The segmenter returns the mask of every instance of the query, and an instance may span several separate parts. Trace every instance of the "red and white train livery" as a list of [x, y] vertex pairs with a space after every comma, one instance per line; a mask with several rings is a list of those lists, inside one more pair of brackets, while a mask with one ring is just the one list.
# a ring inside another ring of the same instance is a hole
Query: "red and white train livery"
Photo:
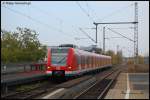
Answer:
[[48, 49], [47, 62], [47, 68], [46, 72], [48, 75], [57, 76], [71, 76], [80, 75], [84, 73], [98, 69], [100, 69], [106, 67], [111, 66], [111, 58], [110, 56], [102, 55], [77, 49], [68, 47], [57, 47], [59, 48], [54, 48]]

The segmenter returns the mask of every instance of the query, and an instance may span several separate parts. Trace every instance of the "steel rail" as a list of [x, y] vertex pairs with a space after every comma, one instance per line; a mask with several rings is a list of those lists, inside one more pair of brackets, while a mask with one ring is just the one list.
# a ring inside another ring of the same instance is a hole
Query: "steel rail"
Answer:
[[97, 98], [98, 99], [103, 99], [104, 96], [107, 92], [113, 83], [114, 81], [120, 73], [122, 71], [118, 71], [118, 72], [115, 77], [110, 81], [112, 82], [109, 82], [109, 83], [104, 90]]
[[95, 85], [99, 83], [111, 75], [115, 72], [117, 71], [115, 70], [114, 70], [109, 73], [104, 77], [100, 80], [95, 83], [91, 86], [85, 90], [74, 97], [73, 99], [77, 99], [78, 98], [82, 95], [89, 91], [90, 91], [91, 88], [95, 86]]

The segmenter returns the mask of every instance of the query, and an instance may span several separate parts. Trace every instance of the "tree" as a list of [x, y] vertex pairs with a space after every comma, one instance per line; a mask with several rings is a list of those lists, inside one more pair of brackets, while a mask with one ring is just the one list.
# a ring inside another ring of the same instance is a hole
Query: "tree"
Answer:
[[29, 61], [38, 61], [40, 59], [44, 58], [46, 54], [46, 46], [44, 46], [39, 42], [38, 37], [38, 33], [37, 35], [36, 31], [26, 28], [23, 28], [17, 27], [16, 31], [14, 32], [10, 32], [3, 30], [1, 30], [1, 55], [2, 53], [1, 57], [2, 61], [6, 63], [11, 62]]
[[138, 57], [139, 64], [144, 64], [144, 57], [140, 55]]
[[122, 52], [120, 51], [118, 51], [116, 55], [115, 52], [111, 50], [109, 50], [105, 52], [105, 54], [112, 57], [112, 64], [121, 64], [122, 62]]
[[112, 64], [116, 64], [115, 59], [115, 53], [111, 50], [109, 50], [105, 52], [106, 55], [111, 56], [112, 60]]
[[120, 64], [122, 63], [122, 51], [118, 51], [116, 55], [117, 57], [117, 63]]

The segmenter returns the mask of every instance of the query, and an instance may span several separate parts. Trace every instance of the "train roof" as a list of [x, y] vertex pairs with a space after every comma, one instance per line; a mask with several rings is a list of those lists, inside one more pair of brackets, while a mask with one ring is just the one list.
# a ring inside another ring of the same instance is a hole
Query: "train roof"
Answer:
[[98, 57], [102, 57], [105, 58], [103, 57], [107, 58], [111, 58], [111, 56], [104, 55], [100, 54], [98, 54], [91, 52], [86, 51], [78, 49], [74, 49], [75, 53], [82, 55], [93, 55]]
[[98, 54], [91, 52], [86, 51], [81, 49], [69, 47], [53, 47], [51, 48], [57, 49], [58, 48], [63, 49], [67, 49], [72, 48], [76, 54], [90, 56], [91, 55], [92, 56], [93, 55], [99, 57], [107, 58], [111, 58], [111, 56], [104, 55], [100, 54]]

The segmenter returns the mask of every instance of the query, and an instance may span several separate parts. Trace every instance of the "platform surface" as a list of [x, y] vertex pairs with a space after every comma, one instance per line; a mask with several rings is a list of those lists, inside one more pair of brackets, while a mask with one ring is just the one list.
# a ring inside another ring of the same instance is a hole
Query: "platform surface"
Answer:
[[117, 79], [117, 80], [114, 86], [110, 89], [105, 97], [105, 99], [149, 99], [149, 73], [121, 73]]
[[46, 76], [46, 75], [45, 71], [31, 71], [29, 72], [24, 72], [12, 74], [1, 75], [1, 84], [5, 84], [3, 83], [7, 84], [8, 83], [9, 84], [13, 82], [22, 81], [23, 80], [24, 81], [25, 80], [32, 79], [40, 77], [42, 77]]

